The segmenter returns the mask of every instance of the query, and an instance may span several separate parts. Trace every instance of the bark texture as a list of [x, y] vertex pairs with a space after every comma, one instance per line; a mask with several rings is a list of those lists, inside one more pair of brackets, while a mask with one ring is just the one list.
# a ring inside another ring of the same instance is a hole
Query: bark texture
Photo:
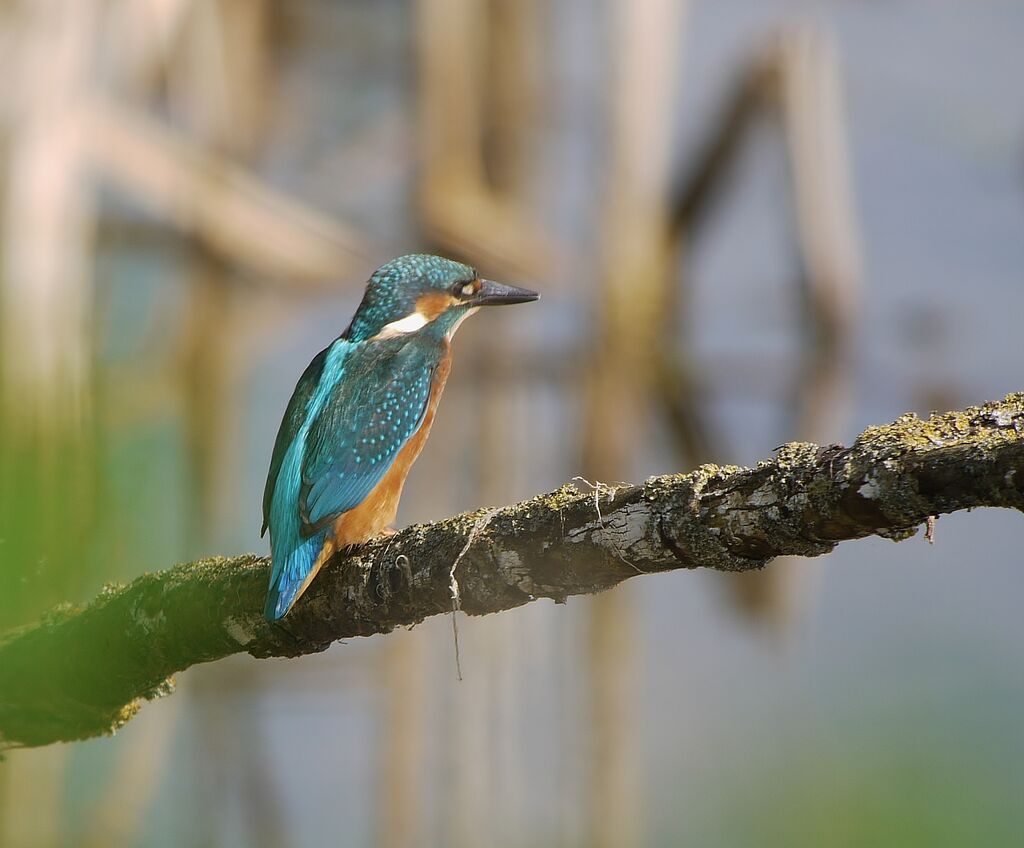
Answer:
[[510, 609], [543, 597], [562, 602], [570, 595], [600, 592], [636, 575], [689, 567], [739, 571], [757, 570], [779, 555], [817, 556], [828, 552], [840, 541], [876, 535], [901, 541], [932, 516], [982, 506], [1024, 509], [1024, 392], [1001, 401], [921, 419], [906, 414], [890, 425], [868, 428], [850, 447], [789, 443], [754, 468], [705, 465], [687, 474], [654, 477], [639, 485], [565, 487], [504, 508], [463, 514], [430, 525], [417, 525], [333, 559], [283, 624], [269, 625], [261, 616], [270, 560], [253, 555], [203, 560], [142, 576], [125, 587], [108, 587], [88, 605], [58, 607], [36, 624], [0, 636], [0, 740], [7, 745], [38, 745], [111, 733], [131, 718], [143, 700], [171, 692], [171, 674], [242, 651], [257, 657], [294, 656], [325, 650], [335, 640], [388, 632], [454, 608], [475, 616]]

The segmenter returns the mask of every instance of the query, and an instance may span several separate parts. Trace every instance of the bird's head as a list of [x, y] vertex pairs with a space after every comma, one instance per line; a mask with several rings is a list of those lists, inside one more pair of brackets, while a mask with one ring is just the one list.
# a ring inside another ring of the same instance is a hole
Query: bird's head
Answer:
[[483, 279], [469, 266], [437, 256], [422, 254], [413, 254], [391, 260], [376, 270], [369, 280], [363, 299], [343, 337], [354, 342], [393, 337], [421, 331], [429, 326], [450, 336], [464, 318], [482, 306], [522, 303], [538, 300], [539, 294], [531, 290], [509, 286]]

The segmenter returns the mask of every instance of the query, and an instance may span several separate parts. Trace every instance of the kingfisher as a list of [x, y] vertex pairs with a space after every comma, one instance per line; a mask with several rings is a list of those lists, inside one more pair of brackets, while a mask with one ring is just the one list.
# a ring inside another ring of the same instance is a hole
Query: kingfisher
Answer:
[[273, 565], [264, 616], [272, 622], [284, 617], [335, 551], [366, 542], [384, 532], [393, 523], [406, 477], [426, 442], [452, 364], [451, 339], [463, 321], [484, 306], [531, 302], [540, 298], [537, 292], [482, 279], [470, 266], [437, 256], [414, 254], [391, 260], [372, 273], [361, 302], [347, 329], [309, 363], [296, 384], [277, 435], [264, 493], [262, 536], [269, 529]]

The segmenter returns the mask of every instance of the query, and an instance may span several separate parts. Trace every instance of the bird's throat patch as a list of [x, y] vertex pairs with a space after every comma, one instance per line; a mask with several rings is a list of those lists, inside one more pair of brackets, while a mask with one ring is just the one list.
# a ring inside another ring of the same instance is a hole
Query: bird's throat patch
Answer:
[[373, 340], [380, 340], [387, 339], [416, 332], [441, 315], [451, 306], [458, 301], [450, 295], [443, 292], [432, 292], [420, 296], [416, 303], [416, 310], [405, 317], [392, 322], [384, 326]]
[[425, 326], [430, 321], [417, 310], [403, 318], [389, 323], [382, 328], [373, 338], [373, 340], [383, 340], [415, 332]]

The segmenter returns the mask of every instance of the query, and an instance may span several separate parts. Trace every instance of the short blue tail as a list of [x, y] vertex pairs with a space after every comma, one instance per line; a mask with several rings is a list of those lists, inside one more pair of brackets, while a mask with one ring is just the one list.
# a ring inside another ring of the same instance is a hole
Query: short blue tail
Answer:
[[285, 616], [300, 595], [323, 547], [327, 534], [325, 530], [304, 539], [280, 563], [276, 550], [273, 559], [272, 575], [264, 612], [266, 619], [270, 621], [277, 621]]

